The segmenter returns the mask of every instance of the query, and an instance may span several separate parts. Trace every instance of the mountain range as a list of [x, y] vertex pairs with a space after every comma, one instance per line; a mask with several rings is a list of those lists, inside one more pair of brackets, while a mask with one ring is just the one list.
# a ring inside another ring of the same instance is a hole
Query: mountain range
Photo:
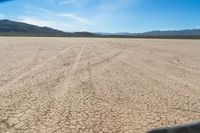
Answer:
[[75, 36], [80, 37], [88, 37], [95, 36], [97, 35], [89, 32], [66, 32], [51, 28], [47, 27], [41, 27], [34, 25], [24, 23], [20, 22], [18, 22], [7, 20], [0, 20], [0, 35], [4, 35], [11, 36], [9, 35], [16, 36], [51, 36], [68, 37], [68, 36], [71, 37]]
[[156, 31], [152, 31], [140, 33], [135, 33], [123, 32], [115, 33], [111, 33], [97, 32], [97, 34], [106, 35], [117, 35], [132, 36], [199, 36], [200, 34], [200, 29], [187, 29], [185, 30], [172, 30], [162, 31], [158, 30]]
[[41, 27], [34, 25], [23, 23], [21, 22], [17, 22], [9, 20], [0, 20], [0, 35], [3, 36], [46, 36], [65, 37], [131, 37], [154, 38], [196, 38], [200, 38], [200, 29], [193, 29], [179, 30], [159, 31], [153, 31], [141, 33], [130, 33], [126, 32], [116, 33], [107, 33], [99, 32], [95, 33], [87, 32], [66, 32], [59, 30], [47, 27]]

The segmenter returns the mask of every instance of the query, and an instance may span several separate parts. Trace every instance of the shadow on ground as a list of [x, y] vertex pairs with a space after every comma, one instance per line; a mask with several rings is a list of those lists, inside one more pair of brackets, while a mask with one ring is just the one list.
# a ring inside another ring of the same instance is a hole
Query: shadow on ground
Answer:
[[157, 129], [147, 132], [148, 133], [200, 133], [200, 122], [192, 124], [189, 125], [179, 126], [172, 128], [167, 128]]

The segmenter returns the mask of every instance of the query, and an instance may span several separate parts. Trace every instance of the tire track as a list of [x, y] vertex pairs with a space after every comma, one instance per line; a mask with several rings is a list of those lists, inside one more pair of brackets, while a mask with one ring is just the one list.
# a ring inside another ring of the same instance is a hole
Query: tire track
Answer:
[[[70, 77], [74, 75], [77, 68], [80, 60], [82, 56], [83, 52], [87, 45], [86, 43], [84, 46], [83, 45], [80, 51], [77, 55], [74, 63], [72, 66], [72, 67], [68, 73], [68, 74], [64, 82], [63, 87], [63, 88], [67, 88], [69, 85], [69, 83], [72, 77]], [[60, 90], [62, 91], [66, 90], [64, 89]], [[70, 93], [71, 95], [71, 92]]]
[[63, 54], [68, 51], [72, 48], [76, 46], [72, 46], [70, 47], [65, 49], [60, 52], [56, 55], [52, 57], [51, 57], [44, 61], [40, 64], [34, 67], [28, 71], [20, 75], [9, 82], [8, 82], [2, 86], [0, 88], [0, 92], [4, 90], [3, 88], [7, 88], [8, 86], [13, 84], [22, 78], [30, 74], [30, 73], [35, 71], [42, 67], [49, 62], [56, 59], [57, 58]]
[[[0, 96], [1, 103], [0, 106], [0, 132], [14, 132], [18, 133], [25, 132], [65, 132], [74, 133], [83, 132], [88, 133], [92, 132], [99, 133], [120, 132], [141, 133], [153, 128], [181, 124], [191, 122], [200, 118], [199, 105], [200, 102], [198, 93], [190, 92], [193, 87], [187, 84], [184, 79], [181, 81], [171, 72], [174, 68], [181, 69], [169, 64], [164, 60], [157, 58], [154, 59], [152, 53], [144, 51], [147, 45], [139, 45], [137, 41], [133, 40], [128, 41], [119, 39], [108, 40], [98, 39], [72, 39], [68, 38], [62, 40], [65, 46], [58, 52], [54, 53], [55, 56], [50, 56], [41, 63], [35, 64], [35, 67], [23, 77], [24, 72], [18, 75], [23, 79], [18, 80], [9, 86]], [[67, 52], [67, 48], [72, 47], [64, 43], [72, 41], [73, 47]], [[57, 47], [58, 40], [55, 40], [55, 47]], [[197, 85], [200, 84], [198, 81], [198, 73], [197, 75]], [[167, 64], [171, 67], [164, 68]], [[152, 47], [158, 42], [155, 41]], [[186, 70], [180, 69], [187, 72]]]

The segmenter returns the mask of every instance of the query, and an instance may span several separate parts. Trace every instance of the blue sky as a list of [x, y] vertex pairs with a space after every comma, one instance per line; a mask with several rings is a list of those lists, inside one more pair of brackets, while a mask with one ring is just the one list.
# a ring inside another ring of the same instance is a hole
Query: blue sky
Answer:
[[0, 19], [7, 19], [24, 22], [41, 26], [47, 26], [58, 29], [66, 31], [79, 31], [102, 32], [141, 32], [155, 30], [172, 30], [189, 29], [200, 28], [200, 0], [12, 0], [7, 2], [0, 2]]

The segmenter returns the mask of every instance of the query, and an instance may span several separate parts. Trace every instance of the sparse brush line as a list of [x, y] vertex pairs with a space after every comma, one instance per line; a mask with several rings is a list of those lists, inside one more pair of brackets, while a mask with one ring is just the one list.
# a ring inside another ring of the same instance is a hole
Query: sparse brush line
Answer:
[[17, 77], [10, 81], [6, 83], [2, 86], [1, 85], [0, 90], [1, 92], [3, 88], [5, 88], [11, 84], [15, 83], [16, 82], [22, 78], [28, 75], [32, 72], [37, 70], [38, 69], [42, 67], [49, 62], [55, 59], [71, 49], [72, 48], [76, 46], [74, 45], [68, 48], [66, 48], [57, 54], [49, 58], [41, 63], [42, 64], [37, 65], [28, 71], [27, 71], [24, 73], [23, 73]]

